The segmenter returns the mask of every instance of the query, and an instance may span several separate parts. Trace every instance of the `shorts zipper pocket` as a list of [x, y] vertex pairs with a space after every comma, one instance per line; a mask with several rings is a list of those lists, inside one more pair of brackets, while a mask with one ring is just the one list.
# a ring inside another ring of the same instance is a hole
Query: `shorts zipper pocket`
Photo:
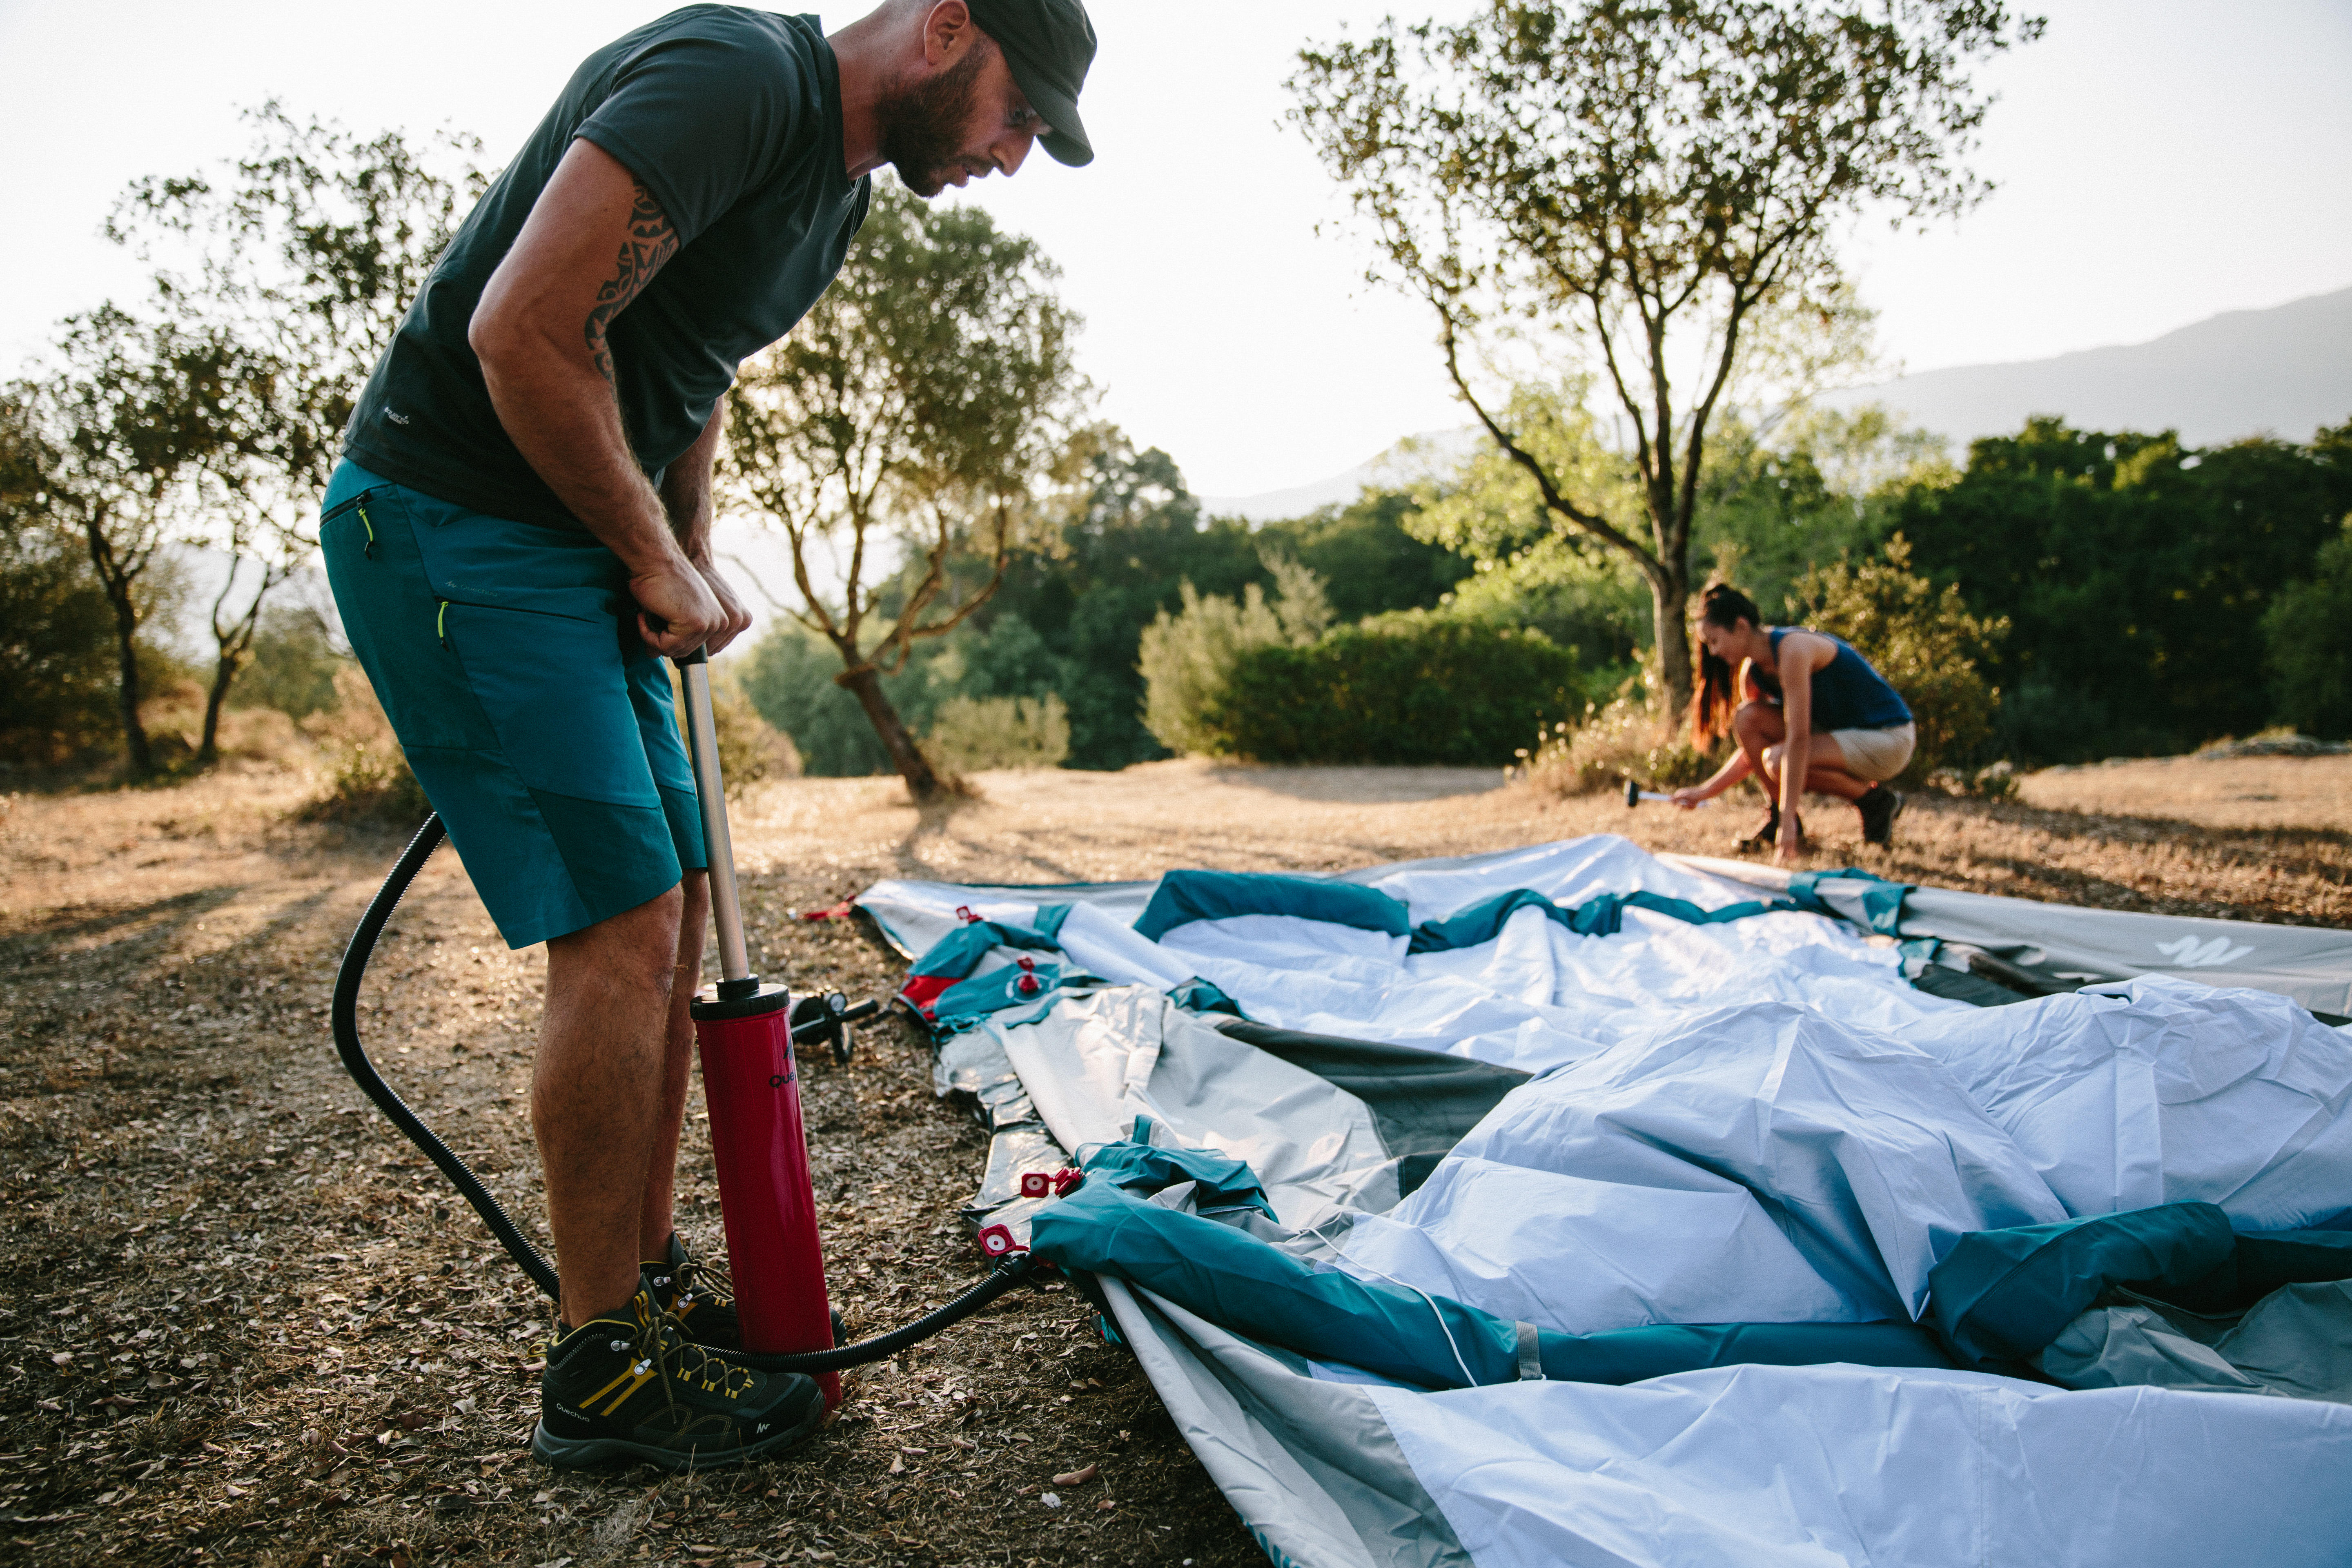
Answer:
[[366, 504], [373, 497], [374, 489], [371, 487], [329, 510], [321, 516], [321, 528], [347, 513], [355, 512], [365, 531], [367, 542], [363, 547], [363, 556], [373, 559], [377, 542]]

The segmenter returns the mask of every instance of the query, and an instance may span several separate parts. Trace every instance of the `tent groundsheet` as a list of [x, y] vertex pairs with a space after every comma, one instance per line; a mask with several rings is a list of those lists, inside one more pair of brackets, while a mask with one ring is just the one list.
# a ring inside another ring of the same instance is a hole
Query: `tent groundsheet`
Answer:
[[[1314, 879], [1174, 873], [1155, 882], [1047, 889], [882, 882], [858, 902], [920, 971], [908, 995], [944, 1026], [939, 1079], [998, 1131], [989, 1173], [971, 1212], [1080, 1271], [1222, 1489], [1274, 1562], [1315, 1564], [2341, 1563], [2352, 1556], [2352, 1039], [2306, 1009], [2341, 1011], [2352, 952], [2341, 931], [2272, 944], [2273, 929], [1978, 900], [1964, 927], [1932, 894], [1857, 876], [1791, 885], [1744, 866], [1669, 861], [1608, 837]], [[1980, 1007], [1925, 987], [1947, 944], [1984, 951], [2083, 987]], [[1087, 1184], [1061, 1201], [1017, 1198], [1018, 1171], [1085, 1160]], [[2198, 963], [2127, 966], [2174, 951]]]

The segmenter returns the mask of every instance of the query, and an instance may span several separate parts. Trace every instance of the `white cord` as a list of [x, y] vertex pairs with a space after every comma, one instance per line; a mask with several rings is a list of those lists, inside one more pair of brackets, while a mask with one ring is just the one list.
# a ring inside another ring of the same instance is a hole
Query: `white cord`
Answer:
[[[1465, 1385], [1473, 1387], [1481, 1386], [1469, 1369], [1447, 1322], [1433, 1298], [1418, 1287], [1395, 1278], [1359, 1258], [1347, 1258], [1349, 1263], [1395, 1285], [1412, 1290], [1428, 1303], [1464, 1375]], [[1321, 1236], [1322, 1226], [1332, 1222], [1328, 1219], [1316, 1226], [1308, 1227], [1308, 1232], [1330, 1246], [1328, 1240]], [[1352, 1217], [1343, 1213], [1332, 1218]]]

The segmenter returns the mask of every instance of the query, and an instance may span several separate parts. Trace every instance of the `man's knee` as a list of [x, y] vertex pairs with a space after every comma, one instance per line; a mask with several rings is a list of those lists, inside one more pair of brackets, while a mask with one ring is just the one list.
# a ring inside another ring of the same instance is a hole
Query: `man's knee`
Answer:
[[676, 885], [646, 902], [550, 942], [551, 958], [565, 971], [593, 972], [608, 982], [665, 994], [671, 986], [686, 900], [682, 888]]

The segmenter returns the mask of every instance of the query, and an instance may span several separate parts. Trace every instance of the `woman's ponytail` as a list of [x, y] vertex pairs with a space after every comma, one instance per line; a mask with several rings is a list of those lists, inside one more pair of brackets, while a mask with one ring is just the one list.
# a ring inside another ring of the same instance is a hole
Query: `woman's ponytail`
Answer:
[[[1730, 663], [1709, 651], [1702, 639], [1698, 646], [1698, 681], [1692, 701], [1691, 730], [1694, 744], [1703, 750], [1728, 731], [1740, 700], [1734, 688], [1735, 672]], [[1701, 622], [1728, 628], [1743, 618], [1759, 628], [1762, 625], [1759, 609], [1750, 598], [1729, 584], [1717, 584], [1706, 589], [1702, 601]]]

